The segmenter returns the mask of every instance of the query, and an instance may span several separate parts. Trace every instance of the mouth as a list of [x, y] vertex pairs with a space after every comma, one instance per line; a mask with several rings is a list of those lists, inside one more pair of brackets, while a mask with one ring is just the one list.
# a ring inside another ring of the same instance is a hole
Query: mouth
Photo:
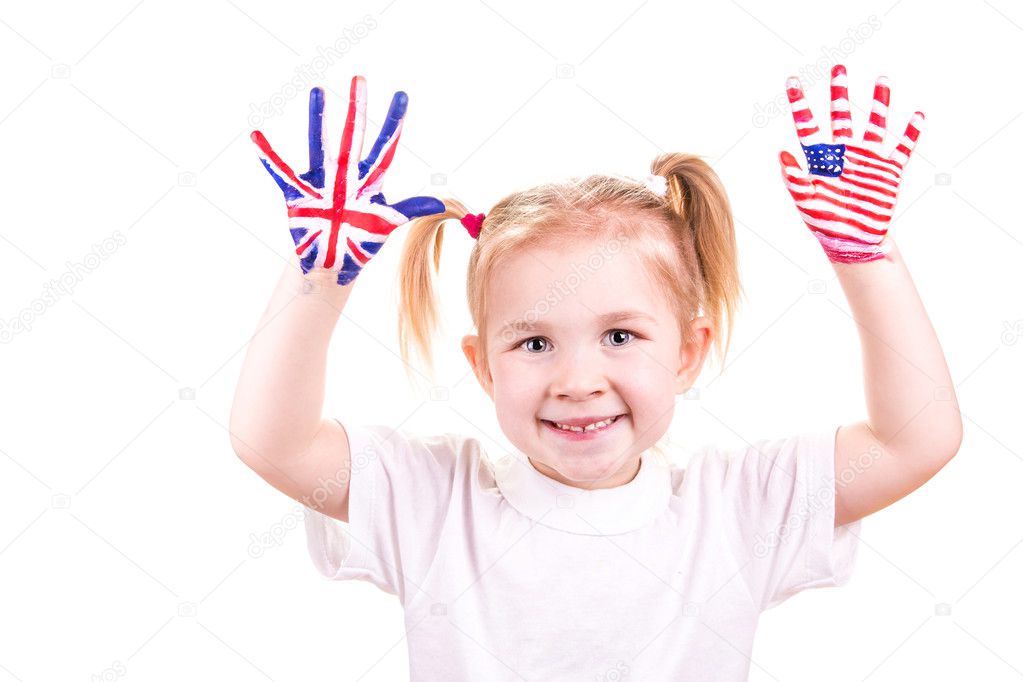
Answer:
[[626, 414], [620, 414], [598, 423], [600, 425], [577, 426], [559, 425], [555, 422], [548, 420], [541, 419], [547, 429], [563, 437], [573, 440], [587, 440], [592, 439], [609, 432], [615, 430], [617, 425], [625, 420]]

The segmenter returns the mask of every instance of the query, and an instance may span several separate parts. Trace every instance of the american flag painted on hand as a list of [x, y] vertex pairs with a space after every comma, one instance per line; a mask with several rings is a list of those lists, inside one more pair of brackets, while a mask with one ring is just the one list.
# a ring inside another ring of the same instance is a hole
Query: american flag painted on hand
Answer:
[[883, 259], [889, 249], [886, 236], [898, 195], [903, 170], [917, 141], [924, 122], [924, 115], [918, 111], [912, 117], [898, 145], [886, 157], [881, 149], [887, 129], [887, 117], [890, 92], [888, 79], [880, 76], [875, 83], [873, 104], [866, 130], [858, 145], [853, 142], [845, 66], [837, 65], [832, 69], [831, 88], [831, 116], [832, 142], [828, 143], [814, 121], [798, 78], [787, 79], [786, 88], [796, 129], [807, 163], [807, 171], [802, 170], [792, 154], [782, 151], [779, 156], [783, 179], [807, 227], [814, 233], [832, 262], [853, 263]]
[[393, 159], [401, 132], [408, 100], [404, 92], [395, 93], [380, 134], [367, 157], [360, 162], [366, 125], [366, 83], [364, 77], [356, 76], [351, 81], [348, 111], [337, 158], [332, 156], [323, 132], [324, 98], [322, 88], [312, 88], [309, 100], [309, 172], [298, 175], [277, 155], [261, 132], [253, 131], [251, 136], [263, 164], [283, 192], [287, 206], [289, 226], [303, 274], [317, 267], [337, 272], [337, 283], [343, 286], [352, 282], [396, 228], [415, 217], [440, 213], [446, 209], [437, 198], [422, 196], [388, 204], [381, 192], [384, 177]]

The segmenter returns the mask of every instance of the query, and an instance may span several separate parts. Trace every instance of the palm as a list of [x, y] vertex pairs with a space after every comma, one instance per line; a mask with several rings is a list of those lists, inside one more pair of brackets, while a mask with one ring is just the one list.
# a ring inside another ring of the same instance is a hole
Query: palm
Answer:
[[844, 263], [873, 261], [884, 257], [888, 250], [886, 236], [898, 196], [903, 170], [917, 141], [924, 118], [923, 113], [915, 112], [900, 142], [888, 156], [882, 154], [890, 92], [886, 78], [879, 78], [875, 85], [873, 106], [867, 127], [860, 144], [851, 144], [852, 134], [845, 68], [839, 64], [832, 70], [831, 101], [832, 143], [826, 142], [807, 105], [798, 79], [788, 79], [787, 90], [796, 128], [807, 162], [807, 172], [803, 171], [790, 153], [780, 153], [783, 178], [803, 220], [820, 242], [830, 260]]
[[407, 107], [407, 96], [402, 92], [396, 93], [378, 139], [366, 159], [358, 161], [362, 148], [366, 122], [366, 80], [356, 75], [351, 83], [348, 113], [337, 157], [330, 156], [322, 128], [324, 104], [322, 90], [315, 87], [309, 94], [309, 172], [298, 175], [275, 153], [260, 131], [253, 131], [251, 138], [258, 148], [261, 161], [285, 195], [289, 226], [303, 273], [318, 267], [336, 272], [338, 284], [346, 285], [353, 281], [394, 230], [412, 218], [443, 212], [444, 204], [434, 197], [415, 197], [391, 204], [387, 203], [381, 191], [384, 177], [393, 159]]

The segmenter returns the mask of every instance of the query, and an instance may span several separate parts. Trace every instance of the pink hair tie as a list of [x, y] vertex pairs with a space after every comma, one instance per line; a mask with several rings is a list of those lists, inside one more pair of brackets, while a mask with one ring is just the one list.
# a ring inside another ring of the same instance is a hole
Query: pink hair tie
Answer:
[[485, 217], [485, 213], [480, 213], [478, 214], [466, 214], [460, 221], [473, 239], [477, 239]]

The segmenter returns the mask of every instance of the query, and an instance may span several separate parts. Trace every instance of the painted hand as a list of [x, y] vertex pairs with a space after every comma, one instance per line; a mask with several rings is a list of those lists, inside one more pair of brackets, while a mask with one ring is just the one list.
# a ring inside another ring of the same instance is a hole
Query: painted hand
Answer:
[[413, 218], [443, 212], [444, 204], [435, 197], [419, 196], [388, 204], [380, 190], [396, 150], [408, 101], [405, 92], [396, 92], [380, 134], [367, 157], [360, 161], [366, 124], [366, 83], [364, 77], [356, 76], [351, 81], [349, 107], [337, 158], [332, 157], [322, 129], [324, 102], [323, 90], [315, 87], [310, 91], [308, 139], [309, 143], [309, 172], [298, 175], [278, 156], [260, 131], [253, 131], [250, 137], [257, 147], [261, 161], [283, 192], [287, 206], [289, 226], [303, 273], [321, 267], [336, 272], [338, 284], [344, 286], [352, 282], [396, 228]]
[[798, 79], [789, 78], [786, 85], [796, 129], [808, 166], [809, 173], [802, 170], [792, 155], [783, 150], [779, 156], [783, 179], [805, 223], [817, 238], [832, 262], [855, 263], [883, 259], [889, 249], [886, 236], [897, 198], [903, 170], [917, 141], [925, 117], [919, 110], [912, 117], [900, 142], [889, 155], [884, 156], [881, 147], [884, 141], [890, 92], [887, 77], [876, 79], [873, 106], [865, 132], [859, 144], [853, 143], [845, 66], [837, 65], [832, 69], [831, 90], [831, 113], [832, 143], [828, 143], [814, 121]]

